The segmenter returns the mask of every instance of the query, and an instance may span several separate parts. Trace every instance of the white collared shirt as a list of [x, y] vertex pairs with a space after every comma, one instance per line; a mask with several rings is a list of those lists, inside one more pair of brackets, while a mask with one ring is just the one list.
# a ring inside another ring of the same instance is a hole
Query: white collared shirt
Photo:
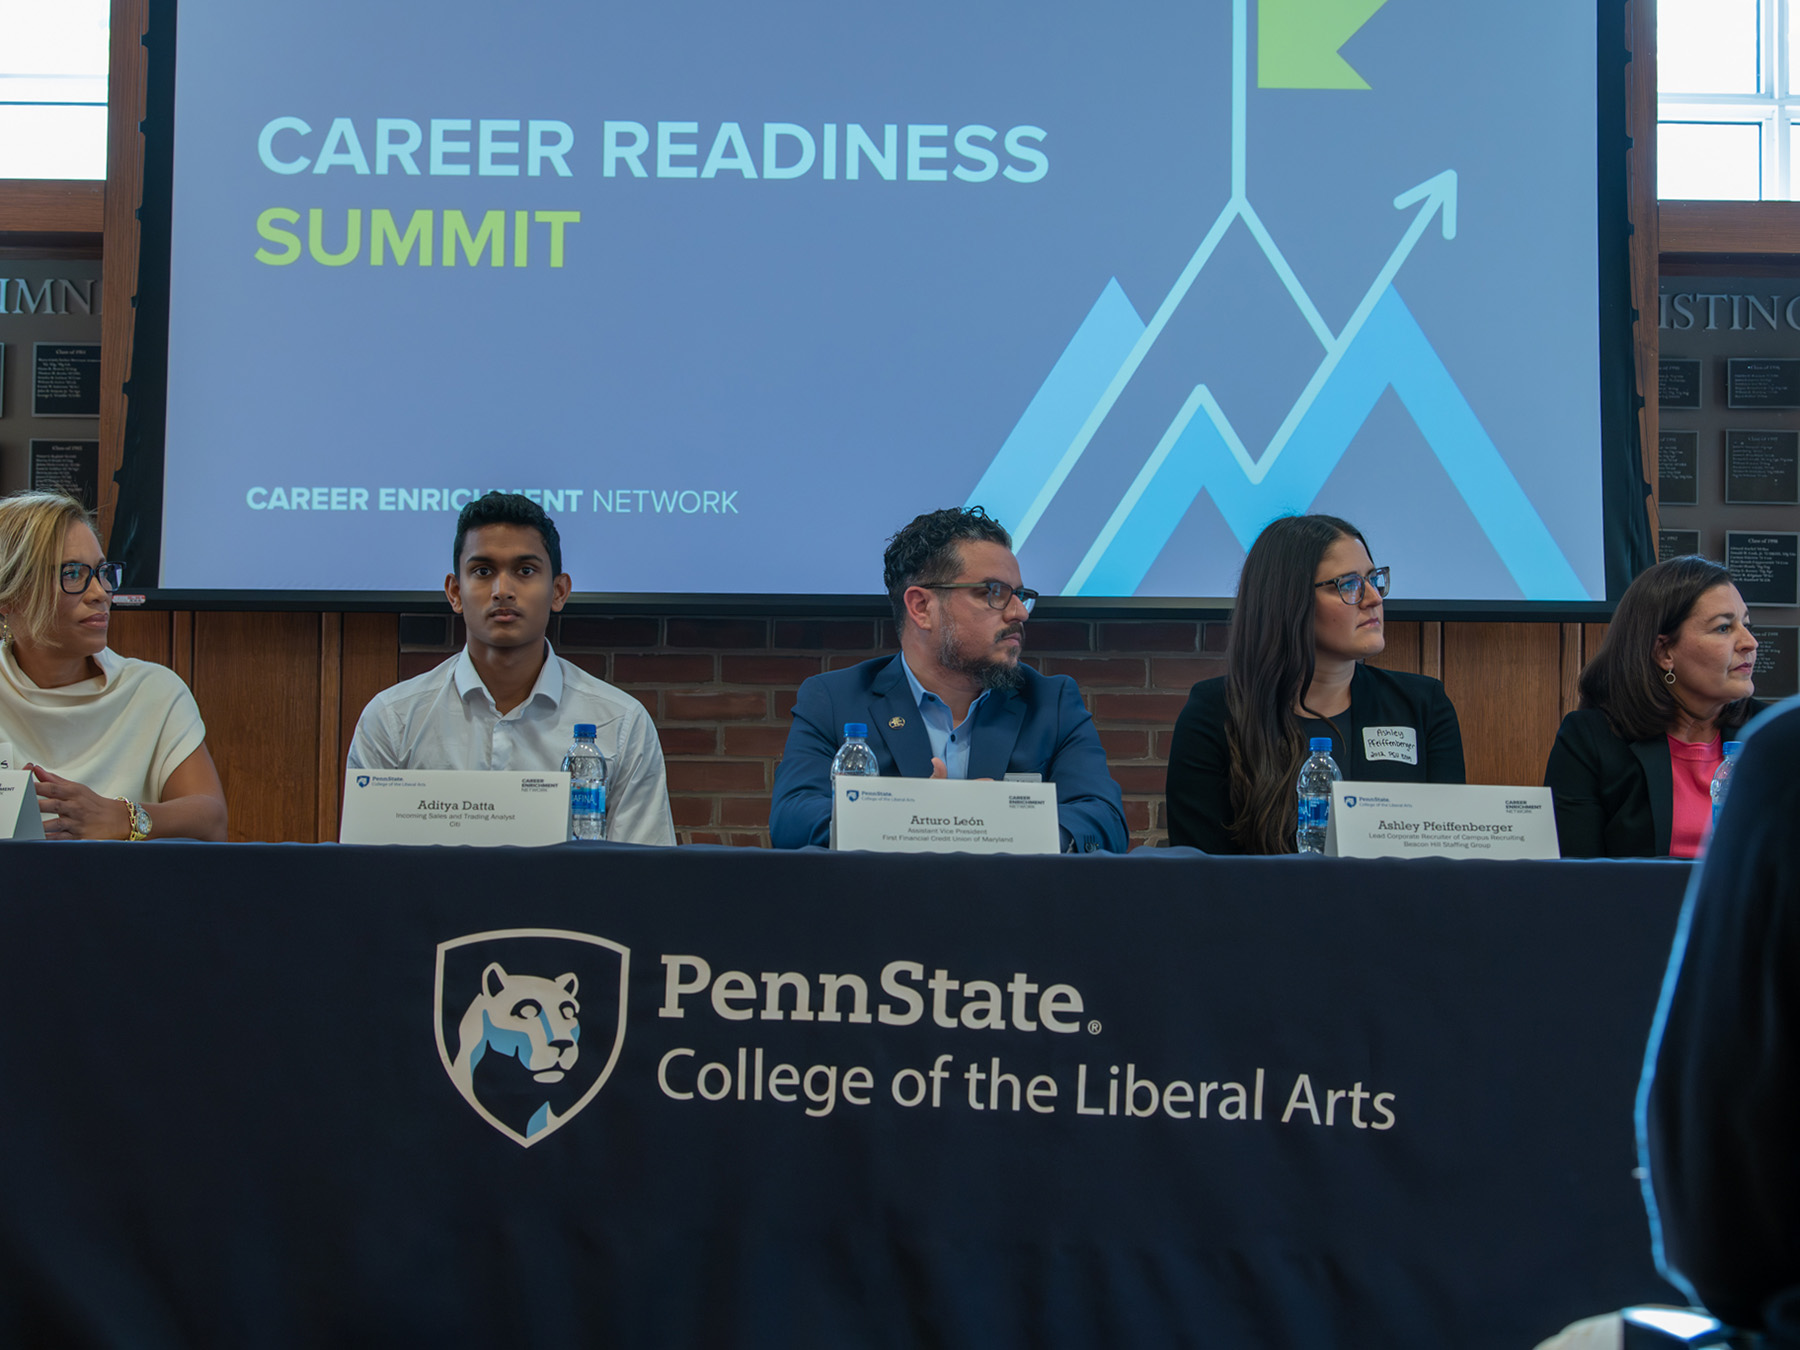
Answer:
[[641, 702], [556, 655], [546, 642], [546, 660], [527, 699], [504, 715], [499, 714], [466, 649], [428, 672], [386, 690], [371, 700], [359, 719], [347, 761], [351, 768], [540, 771], [559, 771], [578, 723], [592, 723], [607, 766], [607, 837], [609, 841], [663, 845], [675, 844], [662, 752], [654, 725]]

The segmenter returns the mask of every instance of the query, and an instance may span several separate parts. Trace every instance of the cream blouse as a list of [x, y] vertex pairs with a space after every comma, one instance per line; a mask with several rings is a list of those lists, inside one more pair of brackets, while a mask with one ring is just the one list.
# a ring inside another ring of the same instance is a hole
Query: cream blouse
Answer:
[[158, 803], [170, 775], [205, 741], [205, 729], [197, 704], [184, 682], [169, 668], [102, 650], [95, 659], [102, 675], [55, 689], [41, 689], [20, 669], [9, 642], [0, 644], [0, 769], [21, 769], [29, 762], [82, 784], [101, 795]]

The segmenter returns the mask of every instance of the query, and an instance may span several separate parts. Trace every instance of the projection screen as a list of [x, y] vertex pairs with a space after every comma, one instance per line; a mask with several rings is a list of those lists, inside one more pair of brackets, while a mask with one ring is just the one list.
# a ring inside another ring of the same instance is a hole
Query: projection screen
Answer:
[[[162, 481], [126, 493], [144, 568], [167, 593], [403, 599], [438, 589], [457, 508], [490, 487], [534, 494], [557, 520], [578, 593], [685, 598], [877, 593], [882, 541], [920, 510], [980, 503], [1012, 531], [1027, 585], [1093, 601], [1210, 600], [1231, 595], [1246, 547], [1274, 515], [1319, 509], [1353, 520], [1394, 574], [1395, 596], [1455, 609], [1567, 607], [1608, 597], [1608, 540], [1648, 533], [1619, 515], [1637, 477], [1624, 288], [1623, 94], [1598, 60], [1594, 9], [1558, 0], [1456, 6], [1401, 0], [1122, 0], [1105, 6], [1016, 0], [874, 6], [791, 0], [752, 6], [685, 0], [653, 6], [550, 0], [519, 6], [318, 1], [303, 9], [237, 0], [165, 0], [153, 10], [152, 52], [174, 33], [171, 137], [157, 136], [153, 57], [150, 176], [166, 183], [166, 252], [147, 245], [138, 345], [166, 343], [166, 411], [144, 402], [136, 435], [162, 448]], [[1596, 151], [1616, 121], [1617, 172]]]

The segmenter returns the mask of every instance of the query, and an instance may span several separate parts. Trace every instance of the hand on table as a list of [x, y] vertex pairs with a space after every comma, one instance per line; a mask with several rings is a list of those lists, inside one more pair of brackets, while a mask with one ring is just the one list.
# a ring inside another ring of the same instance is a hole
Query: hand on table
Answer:
[[[943, 759], [934, 756], [931, 760], [933, 768], [930, 777], [934, 779], [947, 779], [947, 768]], [[995, 781], [990, 777], [985, 776], [972, 781]]]
[[51, 816], [43, 823], [46, 839], [101, 839], [124, 840], [130, 838], [130, 814], [125, 802], [101, 796], [82, 784], [61, 777], [34, 764], [26, 766], [37, 781], [36, 790], [41, 809]]

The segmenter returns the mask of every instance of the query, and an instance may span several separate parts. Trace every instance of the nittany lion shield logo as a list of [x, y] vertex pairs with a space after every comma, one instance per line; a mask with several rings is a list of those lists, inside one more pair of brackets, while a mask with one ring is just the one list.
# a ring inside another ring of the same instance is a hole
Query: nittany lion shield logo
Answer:
[[476, 933], [441, 943], [437, 946], [434, 1021], [440, 1059], [453, 1084], [473, 1109], [500, 1132], [526, 1148], [544, 1139], [585, 1108], [605, 1084], [619, 1058], [624, 1038], [629, 977], [629, 948], [598, 936], [564, 930], [516, 929]]

